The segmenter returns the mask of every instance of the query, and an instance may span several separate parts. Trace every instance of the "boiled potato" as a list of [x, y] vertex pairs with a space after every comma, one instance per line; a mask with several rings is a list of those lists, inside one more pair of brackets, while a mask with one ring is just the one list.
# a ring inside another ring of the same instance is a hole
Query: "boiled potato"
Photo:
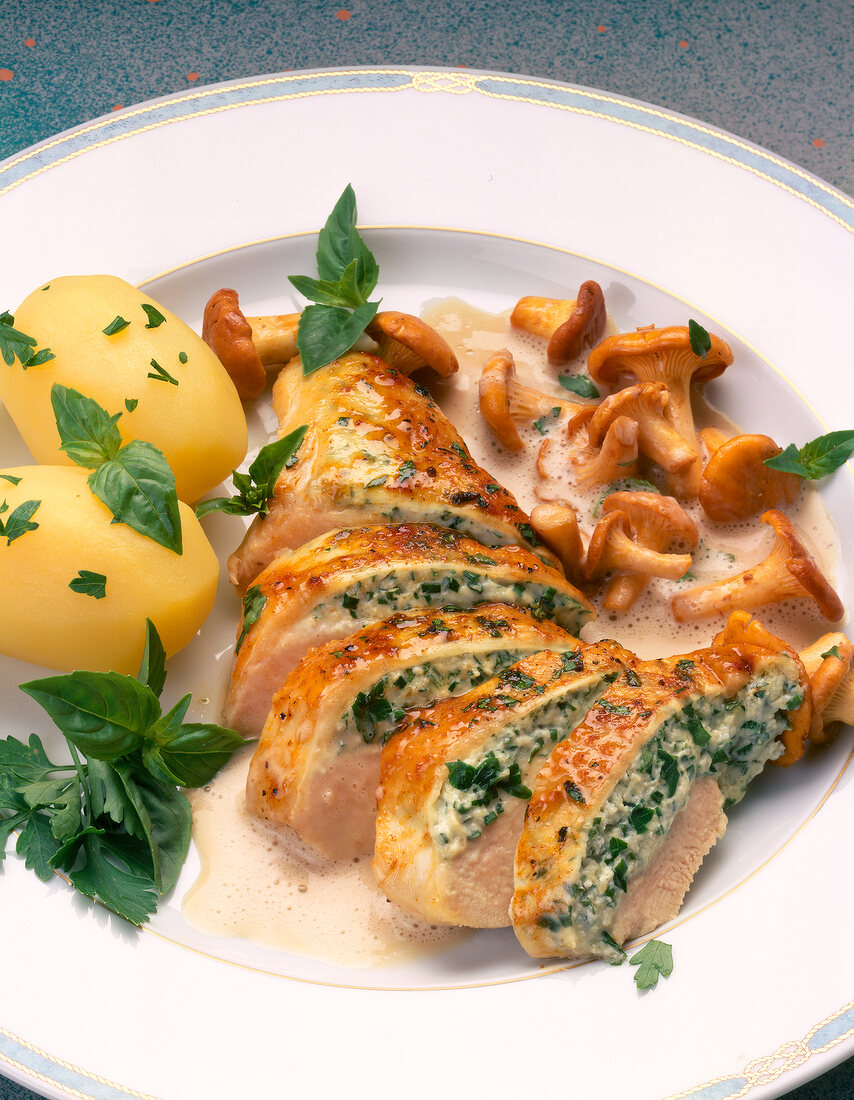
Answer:
[[[50, 399], [51, 388], [56, 381], [93, 399], [111, 414], [122, 413], [118, 425], [124, 442], [134, 439], [146, 440], [161, 449], [175, 474], [178, 497], [191, 503], [219, 484], [243, 461], [248, 443], [245, 414], [233, 383], [212, 350], [181, 320], [150, 297], [117, 277], [97, 275], [59, 277], [29, 295], [14, 313], [14, 328], [38, 340], [38, 349], [48, 347], [56, 358], [24, 370], [17, 361], [10, 368], [0, 357], [0, 396], [37, 463], [71, 464], [61, 449]], [[150, 305], [166, 320], [153, 326], [143, 306]], [[131, 323], [110, 335], [103, 333], [117, 317]]]
[[[189, 643], [213, 607], [219, 564], [189, 505], [179, 504], [184, 550], [180, 556], [122, 524], [112, 522], [112, 512], [89, 490], [87, 471], [78, 467], [24, 466], [0, 471], [0, 520], [8, 534], [0, 536], [0, 653], [59, 670], [86, 669], [136, 674], [143, 652], [146, 617], [153, 621], [169, 656]], [[107, 577], [102, 598], [68, 587], [82, 571]], [[27, 501], [40, 501], [29, 522], [39, 525], [9, 540], [9, 536], [23, 525], [12, 516], [17, 507]]]

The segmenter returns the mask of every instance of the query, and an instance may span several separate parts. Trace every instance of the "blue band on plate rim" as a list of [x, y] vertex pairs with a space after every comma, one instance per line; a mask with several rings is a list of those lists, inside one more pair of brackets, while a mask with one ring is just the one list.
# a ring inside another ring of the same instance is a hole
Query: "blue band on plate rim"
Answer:
[[357, 68], [283, 73], [207, 86], [188, 93], [175, 94], [108, 115], [51, 138], [0, 163], [0, 195], [36, 175], [92, 149], [146, 130], [196, 116], [263, 103], [320, 95], [360, 93], [388, 93], [410, 90], [431, 94], [463, 95], [471, 93], [594, 116], [674, 140], [733, 164], [771, 182], [818, 209], [854, 233], [854, 200], [819, 178], [780, 157], [724, 131], [661, 108], [590, 89], [547, 80], [471, 70], [363, 67]]

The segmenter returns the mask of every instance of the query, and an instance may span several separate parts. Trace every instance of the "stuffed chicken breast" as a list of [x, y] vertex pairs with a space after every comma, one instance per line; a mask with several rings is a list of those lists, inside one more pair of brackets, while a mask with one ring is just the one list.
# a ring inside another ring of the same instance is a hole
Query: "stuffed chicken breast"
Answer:
[[517, 937], [527, 952], [536, 957], [620, 956], [619, 944], [649, 931], [676, 915], [699, 864], [726, 828], [725, 809], [741, 799], [749, 782], [767, 762], [798, 754], [809, 722], [809, 684], [797, 655], [758, 627], [734, 628], [732, 623], [711, 647], [684, 656], [638, 663], [630, 673], [614, 681], [568, 738], [558, 746], [536, 778], [517, 849], [512, 918]]
[[512, 896], [514, 853], [533, 779], [555, 745], [567, 737], [595, 699], [635, 660], [615, 643], [606, 641], [559, 652], [543, 652], [522, 660], [468, 693], [407, 714], [407, 722], [382, 750], [373, 869], [380, 887], [392, 901], [427, 920], [478, 927], [497, 927], [509, 924], [508, 908]]
[[559, 573], [544, 564], [530, 552], [516, 546], [488, 547], [441, 527], [417, 524], [360, 527], [328, 533], [294, 552], [279, 556], [256, 580], [243, 597], [244, 613], [236, 644], [225, 714], [227, 724], [250, 737], [260, 733], [275, 693], [309, 648], [352, 633], [358, 627], [413, 608], [469, 607], [483, 603], [504, 603], [529, 610], [535, 618], [552, 620], [574, 635], [594, 611], [584, 596]]
[[249, 770], [246, 807], [259, 817], [293, 828], [303, 841], [327, 857], [341, 859], [373, 853], [381, 748], [409, 709], [470, 690], [528, 654], [544, 650], [568, 651], [581, 644], [559, 626], [503, 604], [486, 604], [470, 610], [401, 613], [310, 651], [298, 664], [275, 697]]
[[280, 438], [303, 425], [309, 425], [299, 449], [280, 474], [268, 514], [256, 517], [237, 551], [229, 558], [229, 576], [241, 593], [274, 558], [332, 529], [367, 523], [427, 522], [449, 528], [489, 545], [519, 545], [532, 549], [553, 566], [558, 561], [539, 541], [526, 514], [519, 507], [514, 497], [474, 461], [459, 434], [423, 387], [373, 355], [352, 352], [305, 378], [299, 359], [292, 362], [279, 374], [273, 390], [273, 404], [280, 423]]

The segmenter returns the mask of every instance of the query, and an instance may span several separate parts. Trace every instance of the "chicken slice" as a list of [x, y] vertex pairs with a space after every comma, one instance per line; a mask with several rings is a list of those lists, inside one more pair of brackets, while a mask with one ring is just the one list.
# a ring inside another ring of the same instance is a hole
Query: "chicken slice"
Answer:
[[585, 714], [589, 705], [634, 658], [614, 642], [604, 641], [561, 653], [543, 652], [524, 659], [472, 691], [407, 715], [408, 722], [382, 750], [373, 868], [380, 887], [392, 901], [426, 920], [477, 927], [500, 927], [509, 924], [508, 908], [513, 890], [513, 859], [531, 781], [556, 743], [565, 738]]
[[243, 597], [244, 614], [237, 640], [225, 710], [225, 723], [247, 736], [260, 733], [275, 693], [309, 648], [349, 634], [361, 626], [413, 608], [469, 607], [482, 603], [504, 603], [528, 609], [536, 618], [553, 620], [573, 634], [595, 612], [584, 596], [559, 573], [519, 546], [487, 548], [471, 539], [434, 525], [404, 524], [359, 527], [329, 533], [291, 553], [278, 557], [256, 580]]
[[241, 593], [276, 556], [332, 529], [366, 523], [429, 522], [457, 531], [489, 545], [520, 545], [534, 550], [545, 561], [559, 568], [556, 557], [541, 543], [515, 498], [474, 461], [460, 436], [430, 396], [428, 390], [374, 356], [353, 351], [305, 378], [299, 359], [284, 367], [273, 388], [273, 404], [279, 420], [280, 437], [307, 423], [308, 429], [299, 449], [280, 474], [268, 514], [256, 517], [227, 566], [233, 584]]
[[441, 630], [435, 612], [425, 610], [398, 614], [310, 651], [295, 668], [275, 697], [247, 778], [247, 808], [257, 816], [294, 829], [304, 842], [328, 858], [344, 859], [373, 853], [381, 749], [409, 708], [468, 691], [528, 654], [544, 650], [570, 651], [581, 644], [559, 626], [512, 607], [490, 603], [471, 610], [440, 612]]
[[783, 734], [809, 717], [809, 685], [799, 658], [784, 647], [769, 649], [741, 641], [726, 645], [716, 638], [716, 645], [684, 656], [637, 663], [629, 678], [617, 679], [590, 709], [586, 718], [552, 754], [536, 779], [517, 849], [512, 918], [517, 937], [527, 952], [536, 957], [593, 955], [618, 960], [624, 939], [645, 934], [676, 915], [699, 865], [726, 825], [724, 810], [741, 799], [750, 780], [784, 751]]

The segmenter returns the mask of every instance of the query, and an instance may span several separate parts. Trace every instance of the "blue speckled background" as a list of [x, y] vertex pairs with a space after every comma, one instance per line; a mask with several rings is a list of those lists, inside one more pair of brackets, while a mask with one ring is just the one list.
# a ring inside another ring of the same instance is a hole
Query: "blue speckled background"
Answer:
[[[433, 0], [428, 4], [409, 0], [77, 0], [2, 0], [0, 7], [0, 160], [72, 126], [122, 107], [198, 85], [289, 69], [394, 64], [491, 69], [556, 79], [626, 95], [695, 117], [764, 146], [854, 195], [854, 4], [849, 0], [670, 0], [525, 0], [470, 0], [465, 4]], [[853, 1100], [854, 1060], [790, 1094], [793, 1100]], [[1, 1100], [31, 1100], [33, 1094], [0, 1077]]]

